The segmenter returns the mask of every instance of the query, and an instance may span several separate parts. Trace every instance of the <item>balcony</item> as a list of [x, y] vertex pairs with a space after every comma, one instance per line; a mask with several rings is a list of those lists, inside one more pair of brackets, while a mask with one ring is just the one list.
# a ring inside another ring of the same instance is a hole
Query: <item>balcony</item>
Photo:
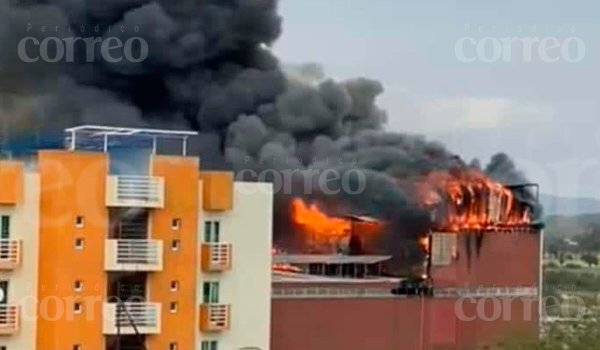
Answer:
[[107, 178], [106, 195], [106, 204], [110, 207], [131, 207], [154, 208], [164, 208], [164, 178], [159, 177], [141, 176], [129, 176], [110, 176]]
[[217, 332], [229, 329], [230, 327], [230, 305], [216, 304], [202, 304], [200, 307], [200, 330], [204, 332]]
[[21, 246], [22, 244], [20, 240], [10, 240], [2, 239], [0, 242], [0, 270], [11, 270], [16, 268], [20, 265], [21, 261], [21, 253], [22, 251]]
[[18, 332], [20, 327], [20, 307], [15, 305], [0, 305], [0, 335], [9, 335], [14, 334]]
[[149, 272], [156, 271], [161, 271], [163, 268], [163, 242], [159, 240], [131, 239], [107, 239], [105, 245], [105, 271], [145, 271]]
[[108, 335], [112, 335], [119, 334], [123, 335], [142, 334], [159, 334], [161, 331], [161, 304], [157, 303], [105, 303], [103, 306], [103, 334]]
[[202, 244], [201, 251], [201, 263], [202, 271], [207, 272], [218, 272], [228, 270], [231, 268], [231, 263], [232, 245], [227, 243], [206, 243]]

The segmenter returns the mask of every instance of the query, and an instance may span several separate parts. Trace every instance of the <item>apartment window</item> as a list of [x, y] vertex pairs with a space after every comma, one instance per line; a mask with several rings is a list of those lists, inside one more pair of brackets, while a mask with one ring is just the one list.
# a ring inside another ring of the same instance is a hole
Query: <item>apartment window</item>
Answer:
[[218, 221], [207, 221], [205, 222], [205, 226], [204, 239], [205, 243], [218, 243], [220, 240], [220, 222]]
[[177, 281], [171, 281], [171, 286], [170, 288], [172, 292], [178, 291], [179, 289], [179, 282]]
[[201, 346], [201, 350], [218, 350], [218, 342], [214, 340], [210, 341], [202, 341]]
[[[5, 239], [5, 240], [10, 238], [10, 216], [6, 215], [2, 215], [4, 216], [1, 216], [0, 225], [0, 239]], [[5, 248], [0, 250], [0, 258], [5, 259], [9, 258], [9, 249]]]
[[180, 240], [173, 240], [171, 243], [171, 249], [172, 251], [176, 251], [180, 250], [181, 244]]
[[178, 218], [176, 218], [172, 220], [171, 228], [174, 230], [179, 230], [181, 228], [182, 220]]
[[9, 239], [10, 237], [10, 222], [11, 217], [8, 215], [3, 215], [1, 216], [0, 225], [0, 238], [3, 239]]
[[77, 216], [75, 222], [75, 227], [78, 228], [83, 228], [85, 224], [85, 218], [82, 216]]
[[78, 250], [82, 250], [84, 249], [85, 241], [83, 238], [76, 238], [75, 241], [75, 249]]
[[203, 303], [206, 304], [218, 304], [219, 302], [219, 282], [204, 282], [203, 285]]
[[74, 289], [76, 292], [80, 292], [83, 291], [83, 282], [80, 280], [76, 280], [74, 283]]
[[177, 313], [178, 309], [178, 303], [176, 302], [171, 302], [170, 305], [170, 312], [173, 313]]
[[0, 305], [5, 305], [8, 303], [8, 299], [9, 281], [7, 280], [4, 280], [0, 281]]
[[432, 245], [431, 249], [432, 263], [433, 266], [447, 266], [451, 264], [453, 257], [456, 253], [457, 245], [457, 238], [456, 234], [440, 233], [435, 233], [432, 237]]
[[74, 310], [75, 314], [81, 314], [83, 311], [83, 306], [80, 302], [76, 302], [74, 305]]
[[178, 350], [178, 346], [176, 342], [171, 342], [169, 345], [169, 350]]

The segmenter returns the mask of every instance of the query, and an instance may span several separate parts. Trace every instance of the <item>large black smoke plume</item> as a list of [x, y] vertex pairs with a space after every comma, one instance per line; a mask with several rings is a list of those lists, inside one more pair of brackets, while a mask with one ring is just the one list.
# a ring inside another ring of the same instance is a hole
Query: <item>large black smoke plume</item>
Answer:
[[[302, 67], [287, 75], [268, 47], [281, 35], [282, 23], [275, 0], [5, 0], [0, 3], [0, 115], [4, 128], [4, 143], [28, 134], [43, 135], [60, 134], [62, 128], [78, 124], [98, 124], [196, 129], [201, 134], [194, 151], [202, 157], [204, 167], [232, 168], [245, 179], [254, 180], [260, 172], [266, 169], [293, 170], [291, 192], [282, 191], [277, 198], [276, 232], [284, 235], [288, 197], [298, 195], [315, 199], [348, 212], [373, 215], [391, 222], [386, 240], [408, 256], [414, 255], [415, 237], [427, 230], [429, 215], [413, 203], [407, 187], [400, 186], [434, 170], [467, 167], [440, 143], [428, 141], [422, 137], [383, 131], [387, 116], [376, 104], [376, 99], [384, 91], [381, 83], [367, 79], [355, 79], [341, 82], [323, 78], [318, 66]], [[82, 41], [75, 46], [73, 62], [43, 63], [25, 63], [17, 54], [19, 42], [25, 37], [34, 37], [41, 41], [47, 37], [118, 37], [124, 41], [133, 37], [142, 37], [148, 44], [148, 58], [138, 63], [124, 61], [111, 64], [98, 55], [90, 60]], [[325, 195], [316, 185], [308, 191], [305, 186], [294, 186], [314, 174], [314, 170], [360, 170], [366, 179], [366, 188], [358, 194]], [[525, 180], [508, 157], [499, 154], [485, 170], [506, 184]], [[406, 240], [413, 243], [397, 244]]]

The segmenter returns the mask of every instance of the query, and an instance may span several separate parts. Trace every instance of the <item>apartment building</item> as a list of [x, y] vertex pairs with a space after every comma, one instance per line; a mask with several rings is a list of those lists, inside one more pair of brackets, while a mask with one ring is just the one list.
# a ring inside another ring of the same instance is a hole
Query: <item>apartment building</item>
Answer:
[[[188, 139], [194, 136], [193, 132], [84, 126], [66, 130], [66, 150], [40, 150], [33, 161], [0, 161], [0, 346], [1, 350], [143, 350], [194, 350], [269, 349], [270, 331], [272, 189], [269, 184], [234, 182], [233, 173], [202, 171], [199, 158], [187, 156]], [[169, 154], [160, 154], [161, 146], [167, 143]]]

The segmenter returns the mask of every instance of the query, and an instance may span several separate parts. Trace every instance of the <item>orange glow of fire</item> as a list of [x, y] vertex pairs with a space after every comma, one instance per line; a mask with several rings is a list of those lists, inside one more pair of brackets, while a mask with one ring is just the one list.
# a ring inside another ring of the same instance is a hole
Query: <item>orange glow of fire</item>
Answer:
[[296, 273], [300, 273], [303, 271], [300, 268], [292, 265], [286, 264], [273, 264], [272, 267], [272, 271], [275, 272], [279, 272]]
[[328, 237], [342, 237], [348, 235], [351, 229], [351, 224], [350, 220], [335, 217], [331, 217], [321, 211], [319, 207], [315, 204], [307, 205], [302, 199], [296, 198], [292, 202], [292, 213], [294, 222], [314, 235]]
[[430, 241], [429, 236], [424, 236], [419, 239], [419, 244], [426, 253], [429, 253], [430, 251]]
[[480, 171], [474, 170], [469, 170], [456, 174], [440, 171], [431, 173], [414, 186], [420, 203], [427, 208], [432, 208], [443, 202], [447, 201], [443, 218], [434, 218], [437, 222], [441, 221], [443, 228], [454, 232], [473, 230], [480, 230], [489, 229], [500, 226], [512, 226], [525, 225], [531, 223], [531, 214], [529, 208], [519, 206], [511, 190], [501, 184], [490, 179]]
[[[295, 266], [288, 264], [277, 264], [273, 263], [272, 266], [272, 271], [275, 272], [300, 273], [301, 271], [302, 273], [302, 269], [296, 266]], [[272, 256], [279, 254], [285, 253], [277, 248], [272, 248]]]
[[361, 234], [368, 234], [378, 232], [381, 224], [377, 222], [362, 223], [364, 222], [355, 222], [354, 224], [350, 218], [343, 218], [331, 216], [325, 213], [314, 203], [308, 204], [303, 200], [299, 198], [294, 198], [291, 204], [292, 220], [297, 226], [302, 228], [303, 233], [305, 233], [312, 244], [318, 245], [335, 243], [349, 237], [352, 233], [353, 229], [353, 225], [355, 225], [354, 229]]

